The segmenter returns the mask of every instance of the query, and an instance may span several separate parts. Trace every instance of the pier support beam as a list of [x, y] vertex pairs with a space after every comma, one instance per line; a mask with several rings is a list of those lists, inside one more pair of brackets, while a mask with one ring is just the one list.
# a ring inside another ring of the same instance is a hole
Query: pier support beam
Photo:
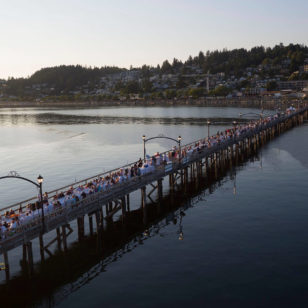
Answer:
[[122, 218], [122, 222], [124, 222], [126, 218], [126, 200], [125, 196], [121, 198], [121, 204]]
[[10, 279], [10, 271], [9, 262], [8, 255], [7, 251], [5, 251], [3, 252], [4, 264], [5, 271], [6, 281], [8, 282]]
[[60, 228], [56, 228], [57, 238], [57, 246], [59, 251], [61, 251], [61, 235]]
[[147, 213], [146, 196], [146, 187], [142, 187], [141, 190], [141, 204], [143, 211], [143, 222], [145, 226], [147, 223]]
[[67, 252], [67, 238], [66, 229], [66, 225], [64, 225], [62, 226], [62, 230], [63, 246], [64, 252]]
[[89, 224], [89, 228], [90, 236], [93, 236], [93, 219], [92, 214], [88, 214]]
[[174, 185], [175, 183], [174, 180], [174, 174], [172, 173], [170, 174], [169, 175], [169, 183], [170, 189], [173, 193], [174, 189]]
[[80, 217], [77, 218], [78, 234], [78, 240], [81, 241], [84, 237], [84, 216]]
[[188, 178], [188, 168], [187, 166], [184, 170], [184, 184], [185, 192], [187, 190]]
[[44, 249], [43, 234], [40, 234], [39, 237], [40, 253], [42, 263], [43, 262], [45, 261]]
[[28, 272], [30, 277], [32, 277], [34, 271], [33, 254], [32, 246], [32, 242], [31, 241], [26, 244], [27, 246], [27, 256]]
[[97, 248], [98, 252], [100, 252], [102, 251], [103, 233], [103, 212], [101, 208], [100, 210], [96, 211], [95, 214], [97, 230]]
[[215, 179], [219, 178], [218, 177], [218, 173], [217, 169], [218, 165], [217, 167], [218, 162], [217, 161], [217, 153], [215, 153], [214, 165], [215, 175]]
[[22, 245], [23, 253], [22, 266], [26, 267], [27, 261], [27, 248], [26, 244], [24, 244]]
[[126, 196], [126, 200], [127, 210], [129, 213], [130, 209], [130, 195], [128, 194]]
[[162, 179], [159, 179], [157, 182], [157, 186], [158, 198], [159, 204], [162, 200], [163, 196], [163, 192]]

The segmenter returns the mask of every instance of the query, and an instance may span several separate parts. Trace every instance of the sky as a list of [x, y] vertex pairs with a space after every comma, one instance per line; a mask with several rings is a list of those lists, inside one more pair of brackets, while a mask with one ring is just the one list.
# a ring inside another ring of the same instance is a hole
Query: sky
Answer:
[[80, 64], [86, 66], [115, 66], [124, 67], [161, 64], [166, 59], [172, 61], [174, 57], [185, 62], [189, 55], [196, 56], [200, 51], [242, 48], [249, 48], [262, 45], [268, 48], [280, 43], [286, 44], [293, 43], [308, 45], [308, 17], [307, 19], [308, 0], [125, 0], [0, 0], [0, 78], [16, 77], [28, 77], [41, 68], [59, 65]]

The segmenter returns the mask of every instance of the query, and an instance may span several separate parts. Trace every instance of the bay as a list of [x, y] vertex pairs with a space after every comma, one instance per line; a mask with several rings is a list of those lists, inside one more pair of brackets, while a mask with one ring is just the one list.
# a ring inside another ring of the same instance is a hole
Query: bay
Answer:
[[[150, 229], [147, 235], [141, 234], [143, 240], [112, 262], [108, 262], [92, 279], [73, 290], [66, 284], [51, 292], [50, 297], [32, 302], [33, 306], [53, 306], [53, 303], [60, 307], [167, 307], [192, 305], [202, 307], [305, 307], [308, 278], [307, 184], [308, 180], [308, 126], [306, 124], [290, 130], [264, 146], [258, 156], [233, 170], [231, 174], [226, 175], [214, 189], [205, 188], [196, 196], [178, 203], [179, 209], [160, 221], [160, 227]], [[175, 137], [181, 134], [184, 144], [207, 135], [207, 127], [204, 122], [194, 123], [195, 118], [211, 118], [213, 122], [224, 119], [223, 124], [212, 125], [210, 129], [214, 132], [230, 125], [233, 118], [238, 118], [238, 113], [259, 112], [258, 110], [241, 110], [234, 108], [173, 108], [160, 109], [148, 108], [81, 110], [2, 110], [0, 115], [3, 140], [0, 152], [1, 174], [14, 169], [23, 175], [34, 179], [39, 174], [43, 174], [45, 189], [52, 189], [72, 181], [133, 161], [142, 156], [142, 135], [153, 136], [160, 134]], [[35, 192], [32, 187], [11, 181], [1, 182], [1, 206], [27, 197]], [[163, 142], [153, 142], [146, 147], [152, 153], [170, 148], [174, 144]], [[96, 123], [85, 124], [80, 118], [93, 116], [103, 118], [114, 116], [114, 123], [101, 120]], [[79, 117], [79, 122], [67, 124], [61, 121], [62, 115]], [[51, 113], [58, 120], [52, 124], [41, 118]], [[173, 116], [180, 121], [162, 123], [161, 119]], [[152, 121], [142, 121], [145, 117], [155, 119]], [[4, 117], [5, 113], [10, 115], [11, 121]], [[182, 231], [184, 240], [178, 239]]]

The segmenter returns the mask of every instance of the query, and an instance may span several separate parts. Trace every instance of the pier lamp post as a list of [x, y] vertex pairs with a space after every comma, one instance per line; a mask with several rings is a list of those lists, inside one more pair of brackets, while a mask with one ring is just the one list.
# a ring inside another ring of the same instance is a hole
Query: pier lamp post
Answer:
[[142, 136], [143, 142], [143, 152], [144, 156], [143, 154], [144, 158], [144, 163], [145, 161], [146, 156], [145, 158], [146, 155], [146, 148], [145, 150], [146, 136], [144, 135]]
[[233, 121], [232, 123], [234, 127], [234, 138], [236, 138], [236, 131], [237, 121]]
[[176, 139], [169, 137], [161, 135], [159, 136], [148, 138], [147, 139], [145, 135], [142, 136], [143, 144], [144, 160], [145, 162], [146, 154], [146, 150], [145, 146], [146, 142], [147, 142], [154, 139], [168, 139], [173, 141], [177, 143], [178, 143], [180, 155], [179, 157], [181, 160], [181, 143], [182, 137], [180, 136]]
[[210, 136], [210, 129], [211, 121], [208, 120], [207, 122], [208, 130], [208, 139]]
[[235, 130], [237, 125], [237, 121], [233, 121], [232, 123], [234, 127], [234, 131]]
[[45, 230], [44, 213], [43, 202], [42, 185], [44, 179], [43, 178], [40, 174], [37, 179], [37, 180], [39, 187], [40, 199], [40, 203], [42, 214], [42, 218], [43, 232], [43, 234]]
[[42, 211], [42, 233], [46, 232], [45, 231], [44, 213], [43, 204], [43, 203], [42, 184], [44, 179], [43, 178], [40, 174], [37, 179], [37, 183], [31, 180], [21, 176], [15, 171], [11, 171], [7, 176], [4, 176], [0, 177], [0, 181], [2, 179], [11, 178], [18, 179], [29, 182], [36, 186], [38, 189], [39, 187], [39, 203], [41, 207]]
[[179, 151], [179, 160], [181, 161], [182, 154], [181, 153], [181, 138], [182, 140], [181, 136], [178, 137]]

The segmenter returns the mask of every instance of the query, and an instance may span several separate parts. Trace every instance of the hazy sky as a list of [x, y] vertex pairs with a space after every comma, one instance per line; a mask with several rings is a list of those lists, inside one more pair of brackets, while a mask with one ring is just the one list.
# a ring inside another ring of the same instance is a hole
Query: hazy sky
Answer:
[[285, 44], [296, 43], [308, 45], [308, 0], [172, 0], [15, 0], [0, 0], [0, 78], [28, 76], [43, 67], [65, 64], [78, 64], [92, 66], [114, 65], [123, 67], [160, 64], [166, 59], [171, 61], [175, 57], [185, 61], [189, 55], [195, 56], [200, 51], [228, 48], [229, 49], [244, 47], [249, 48], [257, 45], [272, 46], [281, 42]]

